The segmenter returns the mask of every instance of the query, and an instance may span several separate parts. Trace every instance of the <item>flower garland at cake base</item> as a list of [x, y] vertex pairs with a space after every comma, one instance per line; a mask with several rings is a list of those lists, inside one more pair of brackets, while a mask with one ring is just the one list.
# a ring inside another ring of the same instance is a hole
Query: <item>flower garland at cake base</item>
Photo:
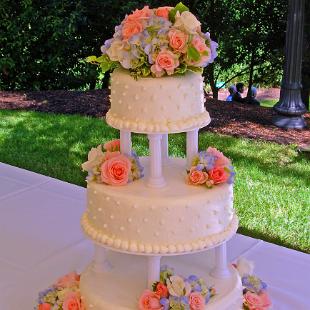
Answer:
[[[142, 310], [204, 310], [206, 305], [212, 297], [216, 295], [216, 290], [212, 287], [207, 286], [204, 280], [192, 275], [186, 278], [174, 274], [174, 270], [166, 266], [162, 266], [160, 276], [160, 281], [153, 283], [151, 290], [145, 290], [140, 297], [138, 302], [137, 309]], [[34, 310], [87, 310], [86, 306], [80, 293], [80, 275], [75, 272], [72, 272], [60, 278], [51, 286], [47, 289], [39, 293], [38, 303]], [[232, 264], [237, 270], [242, 280], [243, 292], [243, 310], [269, 310], [271, 307], [271, 301], [267, 291], [267, 285], [263, 281], [253, 274], [254, 264], [244, 258], [240, 258], [235, 264]]]

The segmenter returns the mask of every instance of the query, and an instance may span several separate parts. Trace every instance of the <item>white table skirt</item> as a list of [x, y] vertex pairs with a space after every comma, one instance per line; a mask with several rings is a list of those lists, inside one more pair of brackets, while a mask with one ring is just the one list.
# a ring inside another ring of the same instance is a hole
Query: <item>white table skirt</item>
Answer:
[[[0, 310], [30, 310], [34, 308], [38, 292], [46, 288], [54, 282], [56, 278], [72, 270], [82, 271], [92, 258], [93, 248], [92, 243], [84, 238], [80, 228], [79, 219], [85, 207], [85, 189], [80, 187], [63, 182], [4, 164], [0, 164], [0, 266]], [[230, 261], [235, 261], [238, 257], [242, 256], [255, 262], [255, 273], [267, 283], [273, 304], [273, 310], [310, 310], [310, 256], [306, 254], [238, 234], [228, 242], [228, 255]]]

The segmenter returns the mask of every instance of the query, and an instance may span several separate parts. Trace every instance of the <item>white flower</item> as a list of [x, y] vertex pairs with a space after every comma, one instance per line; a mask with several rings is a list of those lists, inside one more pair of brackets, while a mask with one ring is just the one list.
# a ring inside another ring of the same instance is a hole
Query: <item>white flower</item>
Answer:
[[246, 275], [252, 275], [254, 268], [254, 263], [251, 261], [246, 260], [246, 259], [241, 257], [237, 262], [237, 269], [241, 277], [245, 276]]
[[180, 14], [178, 11], [175, 17], [175, 22], [174, 27], [179, 28], [188, 32], [189, 33], [196, 33], [199, 28], [201, 24], [193, 14], [188, 11], [185, 11]]
[[93, 148], [89, 151], [88, 156], [88, 161], [82, 164], [82, 169], [85, 171], [92, 171], [96, 166], [100, 165], [103, 159], [104, 155], [104, 154], [102, 151], [102, 146], [98, 144], [97, 148]]
[[112, 61], [120, 61], [123, 57], [122, 55], [124, 47], [124, 43], [120, 40], [117, 39], [112, 42], [111, 45], [106, 51], [107, 54]]
[[183, 296], [187, 296], [189, 295], [191, 291], [191, 287], [189, 283], [185, 282], [182, 277], [176, 276], [172, 276], [168, 279], [167, 280], [167, 287], [169, 291], [169, 293], [173, 296], [179, 297]]

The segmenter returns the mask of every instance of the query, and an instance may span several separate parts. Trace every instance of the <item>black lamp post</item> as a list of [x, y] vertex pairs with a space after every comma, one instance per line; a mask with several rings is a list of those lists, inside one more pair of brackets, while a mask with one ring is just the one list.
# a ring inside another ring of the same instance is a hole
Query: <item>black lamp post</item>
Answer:
[[279, 114], [273, 118], [273, 122], [276, 126], [286, 128], [292, 128], [301, 129], [307, 126], [302, 114], [306, 113], [306, 108], [301, 99], [301, 72], [302, 56], [303, 38], [304, 16], [304, 0], [289, 0], [286, 34], [285, 53], [285, 62], [279, 102], [273, 107]]

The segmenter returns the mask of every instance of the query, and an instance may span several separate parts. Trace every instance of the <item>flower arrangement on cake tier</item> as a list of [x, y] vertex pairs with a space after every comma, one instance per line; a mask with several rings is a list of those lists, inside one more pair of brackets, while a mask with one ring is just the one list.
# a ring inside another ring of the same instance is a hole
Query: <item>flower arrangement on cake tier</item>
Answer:
[[226, 157], [223, 153], [212, 147], [209, 147], [206, 151], [202, 151], [197, 154], [192, 160], [192, 164], [191, 168], [187, 172], [187, 180], [188, 184], [193, 185], [202, 185], [210, 188], [214, 186], [223, 183], [233, 184], [234, 180], [235, 172], [230, 159]]
[[120, 153], [120, 140], [113, 140], [103, 144], [105, 145], [99, 144], [96, 148], [92, 148], [88, 154], [88, 161], [82, 164], [82, 169], [88, 172], [87, 181], [93, 181], [110, 185], [118, 186], [125, 185], [128, 183], [143, 177], [143, 168], [141, 165], [138, 157], [133, 150], [130, 155]]
[[102, 72], [114, 69], [119, 66], [129, 70], [135, 78], [148, 76], [159, 77], [166, 75], [183, 74], [187, 71], [202, 72], [202, 69], [214, 60], [217, 55], [216, 49], [218, 44], [210, 39], [210, 34], [201, 32], [201, 24], [185, 5], [180, 3], [173, 7], [161, 7], [154, 9], [150, 9], [147, 5], [142, 9], [136, 10], [131, 14], [127, 15], [120, 25], [116, 26], [113, 38], [107, 40], [101, 48], [102, 54], [100, 57], [92, 56], [87, 57], [86, 61], [99, 65]]
[[82, 301], [79, 287], [80, 277], [76, 272], [72, 272], [58, 279], [56, 283], [47, 289], [39, 293], [38, 306], [34, 309], [41, 310], [73, 310], [71, 309], [80, 310], [85, 310], [85, 306], [84, 306]]
[[237, 263], [232, 265], [238, 270], [242, 280], [243, 292], [243, 310], [267, 310], [271, 308], [271, 301], [267, 292], [267, 284], [265, 283], [259, 278], [253, 274], [254, 264], [251, 262], [243, 258], [240, 258]]
[[163, 266], [160, 275], [160, 281], [154, 283], [151, 290], [145, 290], [139, 298], [139, 310], [201, 310], [205, 309], [205, 306], [215, 294], [214, 288], [207, 286], [204, 280], [194, 275], [190, 275], [189, 277], [185, 278], [178, 275], [175, 275], [173, 269]]

